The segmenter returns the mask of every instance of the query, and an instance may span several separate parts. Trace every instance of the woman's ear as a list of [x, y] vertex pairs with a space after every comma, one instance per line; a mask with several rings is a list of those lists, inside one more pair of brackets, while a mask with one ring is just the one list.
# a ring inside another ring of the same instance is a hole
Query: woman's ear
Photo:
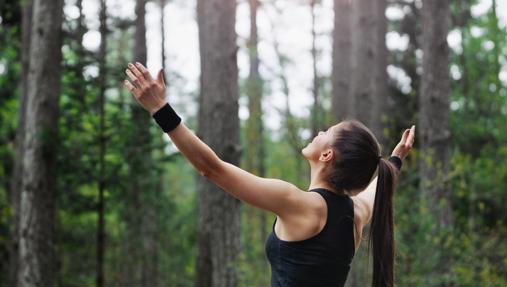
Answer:
[[322, 152], [319, 158], [319, 161], [328, 162], [332, 160], [334, 156], [334, 151], [331, 149], [326, 149], [326, 150]]

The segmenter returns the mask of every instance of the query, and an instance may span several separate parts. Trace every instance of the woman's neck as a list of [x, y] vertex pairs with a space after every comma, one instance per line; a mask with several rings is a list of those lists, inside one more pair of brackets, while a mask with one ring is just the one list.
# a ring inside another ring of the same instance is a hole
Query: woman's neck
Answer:
[[311, 174], [310, 183], [308, 190], [311, 190], [317, 188], [322, 188], [327, 189], [333, 192], [338, 194], [339, 192], [332, 187], [325, 179], [324, 181], [324, 170], [325, 166], [320, 164], [314, 164], [310, 163], [310, 170]]

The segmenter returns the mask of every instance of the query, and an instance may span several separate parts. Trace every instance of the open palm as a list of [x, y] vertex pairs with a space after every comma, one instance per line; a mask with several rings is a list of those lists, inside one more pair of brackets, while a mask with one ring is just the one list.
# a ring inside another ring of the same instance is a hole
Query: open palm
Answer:
[[148, 70], [140, 63], [136, 62], [135, 64], [129, 63], [125, 72], [130, 81], [126, 80], [125, 79], [124, 84], [142, 107], [152, 114], [166, 104], [165, 93], [166, 86], [163, 77], [163, 71], [159, 69], [156, 79], [152, 78]]

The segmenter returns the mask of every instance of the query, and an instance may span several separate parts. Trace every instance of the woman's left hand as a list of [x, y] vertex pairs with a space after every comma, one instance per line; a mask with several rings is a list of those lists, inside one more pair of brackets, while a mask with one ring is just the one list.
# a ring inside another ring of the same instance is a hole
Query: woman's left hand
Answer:
[[134, 97], [138, 103], [152, 115], [159, 109], [166, 104], [165, 93], [166, 86], [163, 77], [163, 71], [162, 69], [158, 72], [156, 80], [153, 80], [149, 72], [142, 64], [138, 63], [135, 64], [129, 63], [125, 72], [130, 81], [126, 80], [125, 79], [124, 84]]
[[406, 129], [404, 132], [400, 141], [394, 149], [392, 153], [392, 156], [397, 156], [402, 160], [404, 160], [410, 150], [412, 149], [415, 138], [415, 125], [411, 125], [413, 126], [409, 129]]

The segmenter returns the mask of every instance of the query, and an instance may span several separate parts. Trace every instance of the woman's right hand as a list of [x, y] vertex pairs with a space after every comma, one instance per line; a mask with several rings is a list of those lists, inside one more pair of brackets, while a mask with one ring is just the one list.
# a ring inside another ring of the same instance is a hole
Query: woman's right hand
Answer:
[[131, 82], [125, 79], [124, 84], [132, 94], [140, 105], [152, 115], [158, 110], [166, 104], [165, 93], [166, 86], [163, 77], [163, 72], [161, 69], [158, 73], [156, 79], [153, 80], [148, 70], [140, 63], [136, 62], [136, 64], [129, 63], [125, 72]]
[[391, 155], [393, 156], [397, 156], [403, 161], [411, 149], [412, 149], [415, 138], [415, 125], [411, 125], [413, 126], [409, 129], [406, 129], [403, 133], [402, 137], [400, 141], [394, 149]]

